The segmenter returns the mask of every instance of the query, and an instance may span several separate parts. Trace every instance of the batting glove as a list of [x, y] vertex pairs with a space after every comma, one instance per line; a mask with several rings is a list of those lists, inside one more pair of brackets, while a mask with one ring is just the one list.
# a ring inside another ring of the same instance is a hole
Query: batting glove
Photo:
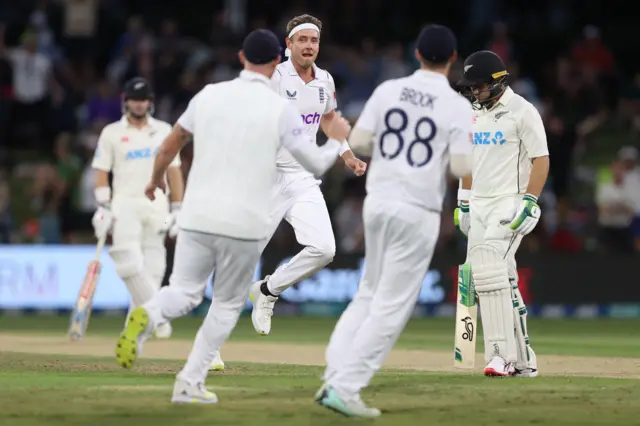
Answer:
[[169, 237], [174, 238], [176, 237], [179, 229], [178, 224], [178, 217], [181, 207], [181, 203], [177, 202], [176, 203], [172, 203], [171, 208], [171, 212], [167, 217], [165, 221], [164, 227], [162, 228], [162, 232], [167, 232]]
[[460, 231], [467, 238], [469, 233], [470, 227], [470, 208], [468, 202], [460, 202], [459, 207], [454, 210], [454, 223], [458, 231]]
[[537, 202], [537, 197], [530, 194], [525, 194], [520, 205], [511, 221], [506, 221], [510, 229], [519, 234], [526, 235], [530, 233], [536, 227], [541, 215], [541, 210]]
[[94, 231], [95, 236], [99, 239], [109, 233], [112, 227], [115, 218], [111, 210], [109, 204], [101, 204], [98, 208], [94, 214], [92, 218], [92, 224]]

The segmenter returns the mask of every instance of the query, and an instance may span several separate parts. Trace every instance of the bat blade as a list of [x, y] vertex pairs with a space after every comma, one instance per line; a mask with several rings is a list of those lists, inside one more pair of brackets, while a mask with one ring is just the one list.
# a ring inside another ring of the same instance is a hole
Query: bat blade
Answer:
[[478, 302], [469, 264], [459, 265], [458, 288], [456, 311], [455, 336], [454, 359], [454, 367], [465, 369], [473, 369], [475, 365], [476, 346], [477, 316]]
[[101, 265], [99, 261], [95, 260], [88, 263], [87, 271], [70, 319], [70, 324], [68, 332], [69, 338], [74, 341], [82, 340], [86, 331], [91, 314], [92, 306], [92, 302], [96, 287], [100, 275]]

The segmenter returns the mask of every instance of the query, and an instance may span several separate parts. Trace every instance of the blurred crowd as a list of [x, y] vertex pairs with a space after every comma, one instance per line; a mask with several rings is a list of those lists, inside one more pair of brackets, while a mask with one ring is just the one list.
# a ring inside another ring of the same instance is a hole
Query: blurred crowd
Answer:
[[[78, 243], [92, 240], [90, 217], [96, 207], [90, 163], [102, 127], [121, 116], [120, 90], [125, 79], [139, 75], [151, 80], [156, 93], [155, 116], [172, 123], [202, 85], [235, 78], [240, 68], [236, 55], [242, 36], [255, 27], [270, 27], [282, 36], [287, 19], [304, 10], [288, 9], [276, 20], [252, 16], [244, 28], [234, 25], [230, 11], [220, 7], [207, 18], [208, 35], [195, 34], [168, 14], [148, 21], [145, 15], [132, 13], [118, 0], [29, 0], [15, 7], [0, 3], [0, 17], [9, 16], [0, 28], [0, 242]], [[600, 250], [630, 252], [640, 251], [640, 168], [637, 149], [640, 131], [640, 69], [622, 69], [601, 28], [584, 22], [576, 26], [564, 45], [540, 63], [527, 60], [528, 39], [512, 36], [515, 27], [522, 24], [512, 12], [502, 22], [468, 23], [480, 28], [477, 33], [461, 35], [461, 40], [474, 39], [462, 47], [462, 55], [483, 47], [495, 51], [509, 65], [511, 87], [538, 107], [546, 126], [551, 159], [551, 175], [541, 199], [543, 222], [523, 246], [532, 251], [547, 249], [561, 251]], [[355, 37], [347, 32], [348, 42], [323, 36], [319, 64], [333, 74], [338, 91], [339, 109], [355, 121], [369, 95], [380, 82], [410, 74], [417, 68], [410, 40], [371, 36]], [[331, 212], [339, 251], [350, 253], [363, 252], [362, 206], [364, 197], [364, 179], [356, 179], [339, 164], [324, 178], [323, 189]], [[441, 245], [458, 251], [464, 244], [451, 223], [457, 185], [453, 180], [443, 215]], [[273, 244], [285, 249], [296, 243], [288, 226], [281, 226]], [[550, 14], [560, 28], [571, 14]], [[185, 176], [192, 153], [188, 147], [182, 154]], [[450, 77], [453, 85], [460, 73], [458, 66]], [[551, 10], [569, 3], [561, 1], [551, 4]]]

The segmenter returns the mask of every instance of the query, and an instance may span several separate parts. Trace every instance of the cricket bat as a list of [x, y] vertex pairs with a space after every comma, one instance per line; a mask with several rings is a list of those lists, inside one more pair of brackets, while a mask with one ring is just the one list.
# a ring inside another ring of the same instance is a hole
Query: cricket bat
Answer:
[[92, 302], [96, 287], [101, 271], [100, 257], [106, 241], [107, 233], [98, 239], [95, 258], [88, 265], [86, 274], [70, 319], [70, 324], [68, 332], [69, 338], [73, 341], [77, 341], [82, 339], [86, 331], [89, 321], [92, 309]]
[[458, 286], [456, 312], [455, 335], [454, 368], [472, 369], [475, 365], [476, 343], [477, 317], [478, 301], [471, 273], [471, 267], [469, 264], [459, 265], [458, 272]]

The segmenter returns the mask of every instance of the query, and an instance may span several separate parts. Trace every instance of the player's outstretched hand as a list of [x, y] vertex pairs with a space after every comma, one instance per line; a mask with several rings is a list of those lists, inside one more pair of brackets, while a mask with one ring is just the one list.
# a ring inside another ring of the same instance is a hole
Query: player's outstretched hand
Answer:
[[146, 196], [149, 200], [154, 201], [155, 199], [155, 191], [158, 187], [159, 188], [164, 192], [162, 193], [166, 193], [166, 183], [163, 181], [159, 182], [151, 182], [146, 186], [145, 190], [145, 194]]
[[351, 129], [349, 122], [341, 116], [340, 112], [337, 112], [335, 117], [331, 121], [328, 129], [327, 130], [327, 135], [330, 139], [334, 139], [340, 141], [347, 139]]
[[509, 226], [510, 229], [519, 234], [523, 235], [527, 235], [536, 227], [541, 215], [541, 210], [537, 202], [537, 197], [529, 194], [525, 194], [515, 214], [512, 218], [505, 218], [501, 223]]
[[356, 176], [363, 176], [367, 169], [367, 163], [366, 163], [358, 158], [352, 157], [345, 160], [345, 163], [348, 168], [351, 169]]

